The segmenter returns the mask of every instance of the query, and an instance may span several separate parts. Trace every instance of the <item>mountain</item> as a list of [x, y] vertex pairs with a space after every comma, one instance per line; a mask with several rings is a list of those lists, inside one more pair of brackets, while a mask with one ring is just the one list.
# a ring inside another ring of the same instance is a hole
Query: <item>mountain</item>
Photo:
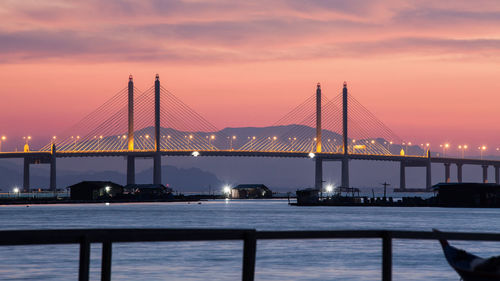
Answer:
[[[198, 168], [178, 168], [170, 165], [162, 166], [162, 180], [175, 190], [181, 192], [195, 192], [208, 191], [208, 186], [217, 187], [221, 186], [221, 182], [214, 174], [202, 170]], [[78, 182], [86, 180], [101, 180], [112, 181], [124, 185], [126, 182], [126, 174], [120, 171], [112, 170], [109, 165], [107, 170], [99, 171], [92, 171], [86, 170], [78, 171], [66, 170], [60, 167], [57, 171], [57, 184], [58, 188], [63, 188]], [[22, 166], [15, 163], [8, 164], [0, 163], [0, 188], [2, 192], [10, 191], [16, 186], [21, 188], [23, 181], [23, 170]], [[47, 188], [49, 181], [49, 172], [47, 167], [43, 167], [32, 165], [30, 172], [30, 182], [32, 188]], [[149, 168], [136, 173], [136, 183], [151, 183], [153, 171]]]

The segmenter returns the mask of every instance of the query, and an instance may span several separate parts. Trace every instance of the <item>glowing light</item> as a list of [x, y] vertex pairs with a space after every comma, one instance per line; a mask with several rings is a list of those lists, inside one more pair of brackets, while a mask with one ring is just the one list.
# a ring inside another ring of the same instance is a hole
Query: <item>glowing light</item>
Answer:
[[307, 155], [311, 158], [314, 158], [315, 157], [315, 153], [312, 152]]
[[232, 136], [233, 141], [235, 138], [236, 140], [236, 136]]
[[326, 192], [331, 193], [332, 192], [334, 187], [332, 186], [334, 185], [329, 184], [331, 185], [327, 185], [326, 188]]
[[106, 186], [105, 189], [105, 190], [108, 194], [111, 190], [111, 187], [110, 186]]
[[212, 136], [210, 137], [212, 140], [216, 138], [215, 137], [214, 135], [210, 135]]
[[372, 140], [371, 143], [374, 144], [375, 142], [375, 140]]
[[146, 139], [149, 139], [150, 136], [147, 134], [145, 136]]
[[224, 194], [229, 195], [231, 192], [231, 187], [227, 185], [223, 187], [223, 190]]
[[193, 151], [191, 155], [194, 157], [197, 157], [201, 154], [197, 151]]
[[449, 148], [450, 145], [447, 143], [445, 143], [444, 147], [447, 148]]
[[275, 136], [274, 135], [273, 140], [277, 140], [277, 137]]
[[111, 204], [108, 202], [106, 202], [105, 205], [108, 206]]
[[1, 138], [3, 142], [4, 141], [6, 140], [6, 136], [2, 136]]
[[21, 190], [17, 187], [14, 187], [13, 190], [14, 193], [19, 193], [20, 191]]

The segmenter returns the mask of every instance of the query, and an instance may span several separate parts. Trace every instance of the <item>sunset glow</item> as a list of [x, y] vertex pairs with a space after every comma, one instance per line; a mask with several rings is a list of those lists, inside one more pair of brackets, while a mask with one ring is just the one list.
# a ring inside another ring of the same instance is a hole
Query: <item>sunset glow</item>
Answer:
[[85, 116], [127, 85], [129, 74], [133, 74], [136, 87], [145, 90], [153, 84], [155, 73], [160, 74], [164, 86], [219, 128], [241, 126], [269, 126], [316, 91], [316, 82], [321, 82], [323, 94], [331, 98], [342, 92], [342, 82], [347, 80], [350, 93], [403, 139], [418, 143], [435, 143], [434, 149], [439, 151], [438, 143], [462, 144], [500, 146], [500, 128], [499, 115], [500, 93], [499, 65], [500, 61], [500, 4], [496, 1], [417, 1], [330, 1], [227, 1], [93, 1], [76, 2], [66, 1], [3, 1], [0, 5], [0, 77], [2, 84], [0, 92], [0, 135], [9, 136], [6, 147], [15, 141], [12, 137], [33, 136], [33, 142], [42, 137], [50, 139]]

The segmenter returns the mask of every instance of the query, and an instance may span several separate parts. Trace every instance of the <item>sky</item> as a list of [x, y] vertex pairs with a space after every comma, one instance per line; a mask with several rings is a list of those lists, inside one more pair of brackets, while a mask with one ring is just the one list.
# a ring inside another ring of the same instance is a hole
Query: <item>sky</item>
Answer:
[[157, 72], [164, 86], [219, 128], [241, 126], [269, 126], [315, 92], [316, 83], [320, 82], [325, 95], [331, 99], [341, 91], [343, 81], [347, 82], [351, 94], [404, 140], [419, 143], [429, 142], [435, 147], [442, 143], [467, 144], [471, 147], [486, 144], [491, 152], [500, 145], [500, 3], [496, 1], [406, 1], [392, 0], [310, 1], [288, 0], [267, 1], [201, 0], [175, 1], [144, 0], [128, 1], [107, 0], [69, 1], [3, 0], [0, 4], [0, 134], [8, 137], [7, 146], [22, 142], [22, 136], [45, 138], [57, 134], [78, 121], [126, 86], [129, 74], [134, 76], [135, 85], [140, 89], [150, 88]]

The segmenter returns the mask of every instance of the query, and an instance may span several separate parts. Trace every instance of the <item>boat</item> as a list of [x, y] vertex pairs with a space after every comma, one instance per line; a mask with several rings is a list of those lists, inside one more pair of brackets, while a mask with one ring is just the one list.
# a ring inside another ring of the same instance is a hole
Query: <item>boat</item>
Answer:
[[[450, 265], [459, 275], [464, 281], [496, 281], [500, 280], [500, 256], [488, 258], [486, 259], [472, 254], [457, 248], [450, 245], [447, 240], [439, 239], [446, 259]], [[440, 232], [434, 229], [433, 232]]]

